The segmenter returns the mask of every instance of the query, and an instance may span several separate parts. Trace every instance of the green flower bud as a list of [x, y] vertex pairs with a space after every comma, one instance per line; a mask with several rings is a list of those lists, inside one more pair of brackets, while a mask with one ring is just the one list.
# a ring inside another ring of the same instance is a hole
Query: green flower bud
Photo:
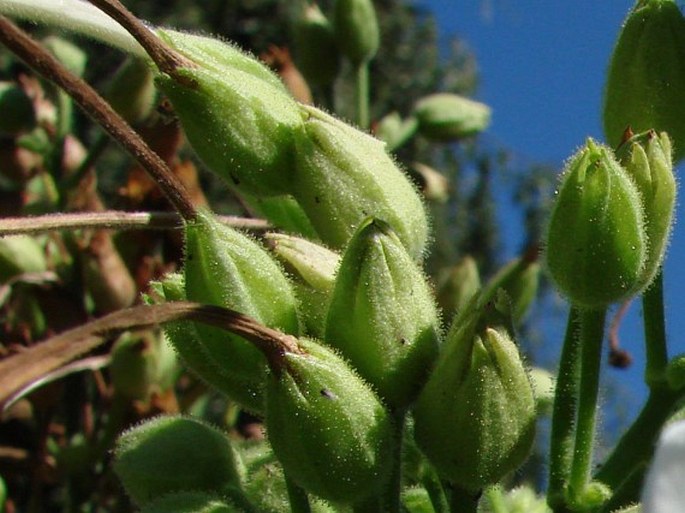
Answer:
[[199, 66], [177, 69], [174, 76], [159, 74], [157, 84], [170, 99], [191, 145], [206, 165], [238, 189], [257, 195], [276, 195], [288, 193], [291, 180], [290, 172], [293, 165], [293, 135], [301, 130], [303, 122], [296, 103], [273, 74], [265, 67], [233, 47], [215, 40], [169, 31], [159, 31], [160, 37]]
[[641, 280], [636, 286], [636, 290], [642, 290], [650, 284], [660, 267], [664, 257], [673, 221], [676, 196], [676, 184], [673, 170], [671, 145], [667, 133], [657, 134], [654, 130], [630, 138], [617, 151], [617, 157], [637, 186], [643, 208], [646, 235], [648, 242], [646, 260]]
[[[173, 322], [164, 324], [164, 335], [188, 368], [206, 383], [228, 396], [244, 408], [255, 413], [263, 415], [263, 398], [262, 387], [253, 380], [247, 380], [231, 372], [230, 367], [226, 368], [221, 360], [217, 360], [202, 342], [203, 340], [197, 329], [197, 324], [189, 322]], [[186, 301], [184, 277], [180, 274], [172, 274], [165, 277], [160, 285], [162, 290], [160, 295], [168, 301]]]
[[337, 45], [354, 66], [358, 66], [372, 59], [378, 51], [380, 40], [379, 28], [375, 10], [372, 0], [336, 0], [334, 10], [334, 25]]
[[316, 2], [305, 6], [295, 22], [293, 29], [293, 36], [296, 60], [298, 68], [309, 83], [313, 85], [327, 85], [332, 83], [338, 75], [340, 64], [339, 54], [332, 25], [322, 12]]
[[530, 380], [533, 387], [534, 394], [536, 401], [536, 409], [539, 414], [551, 414], [554, 401], [555, 389], [556, 384], [554, 376], [548, 371], [539, 367], [533, 367], [529, 373]]
[[0, 135], [14, 136], [30, 129], [35, 125], [36, 117], [33, 105], [30, 98], [26, 94], [19, 86], [14, 83], [4, 81], [0, 83], [0, 112], [2, 112], [2, 116], [0, 116]]
[[502, 499], [504, 508], [503, 511], [509, 513], [552, 513], [551, 509], [548, 507], [544, 498], [538, 497], [533, 489], [527, 486], [522, 486], [509, 491]]
[[604, 98], [604, 130], [607, 141], [614, 149], [620, 144], [626, 127], [630, 127], [637, 133], [649, 130], [665, 131], [673, 138], [676, 160], [682, 159], [685, 154], [685, 21], [676, 2], [672, 0], [638, 0], [624, 23], [611, 59]]
[[242, 194], [243, 199], [254, 209], [256, 214], [265, 218], [274, 226], [284, 231], [297, 234], [312, 239], [317, 239], [318, 236], [307, 215], [295, 199], [291, 196], [281, 196], [259, 197], [246, 194]]
[[503, 476], [519, 467], [529, 454], [534, 439], [535, 423], [535, 402], [531, 386], [515, 344], [503, 328], [487, 328], [475, 332], [477, 316], [452, 330], [430, 378], [419, 397], [414, 412], [416, 441], [441, 476], [465, 489], [475, 492], [500, 480]]
[[141, 513], [245, 513], [245, 510], [236, 506], [225, 499], [213, 494], [194, 491], [183, 492], [170, 494], [155, 500], [147, 504], [141, 509]]
[[128, 494], [141, 507], [165, 494], [184, 491], [202, 492], [217, 492], [239, 487], [239, 481], [232, 447], [224, 433], [195, 419], [177, 416], [161, 416], [148, 421], [122, 434], [116, 442], [114, 468]]
[[306, 333], [319, 338], [323, 338], [326, 312], [335, 281], [335, 274], [340, 262], [340, 255], [320, 245], [301, 238], [279, 233], [267, 233], [265, 237], [277, 257], [286, 267], [293, 279], [294, 290], [299, 301], [299, 310], [306, 328]]
[[423, 487], [407, 487], [402, 490], [401, 499], [402, 504], [408, 513], [436, 513], [428, 493]]
[[573, 511], [596, 511], [612, 497], [612, 490], [606, 485], [598, 481], [591, 481], [584, 488], [580, 496], [572, 498], [569, 505]]
[[390, 416], [372, 390], [343, 360], [330, 350], [313, 342], [300, 340], [305, 354], [285, 353], [280, 371], [274, 371], [268, 381], [266, 427], [273, 449], [288, 476], [305, 489], [326, 500], [349, 503], [359, 501], [379, 491], [388, 477], [392, 464], [393, 429]]
[[413, 162], [410, 169], [410, 173], [413, 179], [418, 183], [423, 196], [427, 200], [439, 203], [445, 203], [449, 198], [450, 181], [444, 175], [435, 169], [427, 165], [420, 162]]
[[427, 138], [440, 141], [452, 141], [476, 134], [486, 129], [490, 121], [491, 110], [487, 105], [455, 94], [447, 93], [437, 93], [425, 97], [419, 100], [414, 107], [413, 115], [418, 121], [418, 131]]
[[587, 144], [568, 163], [551, 217], [546, 248], [547, 264], [552, 277], [559, 289], [574, 303], [583, 307], [598, 308], [623, 299], [630, 295], [641, 278], [645, 263], [647, 243], [640, 196], [633, 182], [624, 169], [615, 161], [611, 149], [588, 139]]
[[117, 71], [106, 90], [106, 98], [112, 107], [130, 124], [138, 124], [150, 115], [156, 96], [156, 90], [154, 84], [154, 77], [149, 63], [141, 59], [130, 57]]
[[[230, 308], [249, 316], [267, 326], [291, 334], [298, 334], [300, 328], [297, 313], [297, 302], [290, 284], [282, 270], [266, 251], [253, 240], [222, 224], [209, 213], [200, 213], [195, 221], [186, 225], [185, 287], [187, 300]], [[255, 397], [256, 402], [262, 392], [266, 370], [266, 359], [254, 345], [239, 336], [206, 325], [196, 324], [200, 344], [215, 362], [242, 385], [244, 392]], [[224, 390], [230, 397], [232, 391]]]
[[370, 216], [380, 219], [390, 224], [413, 257], [419, 259], [425, 248], [428, 235], [428, 224], [424, 207], [416, 190], [385, 150], [383, 143], [312, 107], [300, 106], [310, 116], [305, 123], [307, 138], [298, 140], [297, 170], [293, 186], [293, 194], [309, 217], [322, 240], [335, 248], [343, 247], [347, 242], [363, 219]]
[[47, 271], [47, 263], [44, 250], [40, 243], [34, 238], [27, 235], [17, 235], [13, 236], [0, 237], [0, 284], [14, 276], [25, 273], [37, 273]]
[[381, 221], [370, 219], [364, 221], [352, 238], [343, 256], [328, 312], [324, 340], [339, 351], [375, 389], [390, 406], [402, 408], [415, 399], [426, 380], [438, 352], [439, 334], [439, 319], [432, 292], [423, 274], [390, 227]]
[[128, 334], [123, 335], [112, 348], [110, 367], [110, 371], [114, 388], [117, 394], [130, 400], [147, 400], [158, 375], [157, 354], [155, 345], [150, 333], [139, 336]]
[[443, 311], [449, 313], [454, 313], [463, 310], [467, 304], [476, 294], [480, 290], [481, 284], [480, 276], [476, 261], [470, 256], [466, 255], [457, 264], [443, 272], [438, 279], [437, 290], [437, 300]]

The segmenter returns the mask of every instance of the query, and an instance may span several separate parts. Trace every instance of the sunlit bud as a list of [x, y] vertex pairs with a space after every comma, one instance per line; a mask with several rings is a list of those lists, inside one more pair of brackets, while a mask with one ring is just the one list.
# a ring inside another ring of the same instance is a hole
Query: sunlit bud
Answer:
[[114, 451], [114, 469], [129, 496], [141, 507], [164, 495], [175, 492], [188, 491], [199, 492], [203, 491], [216, 492], [239, 486], [239, 481], [233, 449], [224, 433], [195, 419], [177, 416], [160, 416], [123, 433], [118, 439]]
[[372, 0], [336, 0], [334, 10], [334, 25], [337, 44], [341, 51], [351, 62], [354, 66], [358, 66], [374, 57], [378, 50], [380, 42], [379, 28], [375, 10]]
[[567, 165], [554, 206], [548, 231], [546, 254], [548, 268], [554, 281], [561, 292], [572, 302], [582, 307], [599, 308], [621, 300], [630, 295], [641, 278], [647, 253], [647, 243], [640, 196], [632, 180], [614, 158], [611, 149], [588, 139], [588, 143], [575, 154]]
[[160, 37], [195, 63], [198, 67], [177, 68], [172, 76], [160, 73], [156, 79], [159, 87], [170, 99], [192, 146], [206, 165], [238, 189], [252, 193], [269, 195], [286, 194], [289, 190], [293, 161], [293, 138], [301, 131], [303, 122], [296, 103], [271, 71], [251, 57], [221, 41], [169, 31], [159, 31]]
[[481, 286], [480, 276], [476, 261], [471, 256], [466, 255], [454, 266], [445, 270], [442, 275], [438, 277], [437, 294], [437, 299], [443, 311], [450, 314], [461, 311], [471, 299], [479, 290]]
[[314, 85], [326, 85], [331, 84], [338, 74], [340, 61], [333, 28], [330, 22], [321, 11], [316, 2], [305, 6], [295, 21], [293, 29], [293, 37], [295, 45], [295, 54], [298, 67], [308, 82]]
[[155, 500], [147, 504], [141, 509], [141, 513], [244, 513], [244, 509], [238, 507], [225, 498], [216, 494], [194, 491], [185, 491], [166, 495]]
[[[201, 213], [196, 220], [186, 225], [186, 252], [184, 268], [186, 296], [187, 300], [230, 308], [249, 316], [267, 326], [292, 334], [299, 334], [299, 322], [297, 314], [297, 303], [291, 287], [281, 268], [263, 248], [252, 239], [222, 224], [209, 213]], [[258, 397], [264, 384], [266, 368], [266, 360], [260, 351], [245, 339], [217, 328], [195, 324], [201, 346], [224, 371], [242, 384], [245, 393]]]
[[291, 195], [275, 196], [256, 196], [248, 194], [243, 194], [242, 197], [251, 208], [254, 209], [256, 215], [266, 219], [275, 227], [289, 233], [293, 233], [305, 237], [318, 240], [318, 236], [307, 215], [297, 201]]
[[14, 136], [19, 134], [24, 131], [27, 131], [35, 125], [36, 117], [33, 105], [30, 99], [24, 91], [16, 84], [12, 82], [2, 81], [0, 84], [0, 111], [2, 114], [0, 117], [0, 135]]
[[344, 247], [362, 220], [371, 216], [389, 223], [414, 259], [418, 259], [423, 255], [428, 235], [428, 224], [424, 207], [416, 190], [385, 150], [383, 143], [313, 107], [301, 106], [308, 117], [305, 123], [307, 137], [298, 141], [297, 170], [293, 186], [293, 194], [306, 213], [323, 241], [335, 248]]
[[390, 406], [403, 408], [414, 400], [427, 378], [438, 352], [439, 332], [439, 319], [432, 292], [423, 274], [390, 227], [381, 221], [370, 219], [364, 221], [349, 243], [339, 269], [329, 308], [324, 339], [326, 343], [336, 348], [375, 389]]
[[672, 0], [638, 0], [628, 15], [623, 25], [610, 62], [604, 98], [604, 130], [607, 141], [614, 149], [620, 145], [626, 127], [630, 127], [637, 133], [653, 129], [659, 132], [666, 131], [673, 140], [676, 160], [682, 159], [685, 154], [685, 63], [685, 20], [676, 2]]
[[329, 349], [307, 340], [299, 340], [306, 354], [286, 353], [280, 370], [274, 370], [268, 381], [266, 427], [273, 449], [288, 476], [305, 489], [326, 500], [348, 503], [357, 502], [379, 491], [388, 477], [392, 464], [393, 431], [390, 415], [370, 387], [338, 356]]
[[154, 84], [154, 77], [149, 63], [141, 59], [130, 57], [118, 70], [110, 82], [106, 92], [106, 98], [112, 107], [130, 124], [136, 124], [146, 119], [152, 110], [156, 96], [156, 90]]
[[413, 115], [418, 121], [418, 131], [427, 138], [442, 141], [449, 141], [456, 140], [479, 133], [487, 128], [490, 121], [491, 109], [485, 104], [452, 93], [437, 93], [425, 97], [419, 100], [414, 107]]
[[[502, 494], [500, 486], [496, 489], [500, 496], [501, 504], [504, 509], [502, 511], [508, 513], [552, 513], [547, 505], [544, 497], [539, 497], [531, 487], [525, 485], [513, 489], [507, 492], [506, 495]], [[494, 491], [490, 491], [489, 496], [491, 497]]]
[[535, 428], [535, 401], [532, 389], [516, 346], [504, 329], [487, 327], [481, 330], [475, 330], [475, 317], [452, 329], [432, 374], [418, 399], [414, 412], [416, 441], [441, 476], [463, 488], [475, 492], [499, 481], [502, 477], [518, 468], [527, 458], [533, 443]]
[[279, 233], [267, 233], [265, 237], [276, 257], [285, 265], [286, 269], [293, 278], [293, 284], [296, 295], [299, 301], [299, 311], [305, 325], [307, 334], [319, 338], [323, 338], [325, 318], [331, 293], [333, 289], [336, 271], [340, 263], [340, 255], [320, 245], [301, 238]]
[[643, 207], [645, 233], [648, 241], [646, 261], [641, 280], [636, 286], [636, 290], [642, 290], [651, 283], [662, 263], [666, 250], [673, 222], [676, 198], [676, 183], [673, 171], [671, 141], [666, 133], [657, 134], [653, 130], [630, 138], [620, 146], [616, 153], [620, 163], [627, 170], [637, 187]]

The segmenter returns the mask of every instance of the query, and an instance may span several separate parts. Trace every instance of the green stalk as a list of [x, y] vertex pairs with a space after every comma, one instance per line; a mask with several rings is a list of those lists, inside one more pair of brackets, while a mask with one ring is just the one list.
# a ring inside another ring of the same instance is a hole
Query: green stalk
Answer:
[[291, 513], [311, 513], [311, 508], [306, 491], [292, 481], [286, 473], [285, 479], [289, 500]]
[[472, 493], [456, 485], [451, 488], [450, 509], [450, 513], [476, 513], [478, 509], [479, 495], [474, 496]]
[[557, 379], [551, 430], [550, 467], [549, 482], [547, 494], [547, 503], [558, 512], [565, 504], [565, 490], [571, 470], [572, 452], [580, 373], [580, 344], [578, 338], [578, 328], [579, 312], [577, 308], [572, 307], [569, 313]]
[[433, 468], [429, 467], [426, 471], [421, 480], [421, 481], [429, 496], [435, 513], [449, 513], [449, 506], [444, 488], [439, 477]]
[[357, 67], [356, 82], [357, 121], [359, 127], [365, 130], [369, 128], [370, 121], [369, 110], [369, 60], [363, 62]]
[[599, 309], [580, 310], [580, 330], [581, 358], [580, 381], [577, 422], [574, 450], [568, 487], [569, 503], [573, 504], [582, 502], [582, 496], [590, 479], [595, 435], [596, 414], [603, 338], [606, 313], [606, 308]]
[[385, 513], [400, 513], [400, 503], [402, 468], [402, 455], [403, 439], [406, 416], [406, 410], [402, 409], [393, 413], [393, 419], [395, 442], [393, 449], [394, 452], [392, 460], [393, 467], [390, 478], [383, 492], [383, 504]]
[[668, 361], [665, 328], [663, 297], [663, 268], [657, 274], [653, 282], [645, 291], [643, 295], [644, 327], [645, 334], [646, 352], [645, 382], [651, 389], [667, 387], [665, 372]]

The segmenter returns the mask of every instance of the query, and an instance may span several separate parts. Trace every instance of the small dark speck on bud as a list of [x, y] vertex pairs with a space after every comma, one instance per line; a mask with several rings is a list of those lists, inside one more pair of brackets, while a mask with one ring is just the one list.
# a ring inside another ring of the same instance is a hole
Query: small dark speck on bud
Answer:
[[337, 398], [337, 396], [332, 392], [326, 389], [322, 389], [320, 392], [321, 396], [322, 396], [330, 400], [336, 400]]

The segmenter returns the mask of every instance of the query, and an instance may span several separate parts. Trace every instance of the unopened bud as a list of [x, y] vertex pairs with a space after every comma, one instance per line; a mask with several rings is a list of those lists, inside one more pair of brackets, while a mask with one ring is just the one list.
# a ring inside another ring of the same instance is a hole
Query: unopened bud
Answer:
[[154, 86], [154, 77], [149, 63], [141, 59], [130, 57], [118, 70], [110, 83], [106, 93], [106, 98], [114, 109], [130, 124], [136, 124], [141, 122], [151, 113], [156, 94], [156, 90]]
[[472, 319], [451, 332], [430, 378], [419, 397], [414, 412], [416, 442], [442, 477], [473, 493], [499, 481], [504, 475], [517, 469], [527, 458], [533, 443], [535, 428], [535, 402], [531, 386], [516, 346], [503, 328], [487, 328], [477, 332]]
[[293, 139], [302, 127], [302, 118], [295, 102], [278, 79], [264, 66], [232, 46], [216, 40], [169, 31], [160, 31], [160, 37], [195, 63], [198, 67], [177, 68], [172, 76], [161, 73], [157, 78], [158, 86], [170, 99], [193, 148], [207, 166], [237, 188], [254, 194], [275, 195], [288, 193], [291, 179], [290, 172], [293, 165]]
[[147, 333], [140, 336], [129, 334], [122, 336], [113, 347], [111, 357], [110, 370], [115, 391], [119, 395], [130, 400], [147, 400], [149, 397], [158, 375], [157, 349], [151, 335]]
[[309, 217], [322, 240], [335, 248], [344, 247], [361, 221], [370, 216], [388, 222], [414, 259], [419, 259], [424, 251], [428, 235], [428, 224], [424, 207], [416, 190], [385, 150], [382, 142], [312, 107], [302, 106], [305, 113], [309, 116], [305, 123], [307, 137], [298, 141], [297, 168], [293, 189], [293, 194]]
[[375, 9], [372, 0], [336, 0], [335, 5], [334, 24], [338, 47], [354, 66], [358, 66], [372, 59], [378, 51], [380, 40], [379, 27]]
[[[265, 249], [248, 237], [222, 224], [209, 213], [200, 213], [195, 221], [186, 226], [185, 289], [187, 300], [230, 308], [249, 316], [267, 326], [291, 334], [298, 334], [300, 329], [297, 311], [297, 302], [289, 282], [282, 270]], [[195, 324], [202, 346], [221, 367], [243, 383], [244, 388], [257, 397], [261, 394], [266, 372], [266, 359], [254, 345], [241, 337], [217, 328]]]
[[33, 237], [26, 235], [16, 235], [12, 236], [0, 237], [0, 283], [4, 282], [8, 279], [14, 276], [25, 273], [37, 273], [47, 271], [47, 261], [45, 255], [45, 251], [41, 244]]
[[599, 308], [621, 300], [630, 295], [641, 278], [647, 253], [647, 243], [640, 196], [632, 180], [614, 158], [612, 150], [589, 139], [587, 144], [568, 162], [556, 200], [549, 227], [546, 251], [548, 268], [554, 281], [562, 293], [572, 302], [582, 307]]
[[673, 140], [676, 160], [682, 159], [685, 154], [685, 51], [685, 21], [676, 2], [672, 0], [638, 0], [628, 15], [623, 25], [610, 62], [604, 100], [604, 130], [607, 141], [614, 149], [620, 145], [625, 128], [630, 127], [637, 133], [649, 130], [666, 131]]
[[437, 293], [437, 299], [444, 312], [451, 314], [463, 310], [472, 297], [480, 290], [481, 284], [480, 276], [476, 262], [473, 257], [466, 255], [457, 264], [443, 272], [438, 280]]
[[345, 361], [329, 349], [307, 340], [299, 340], [305, 354], [285, 353], [281, 372], [273, 372], [268, 381], [266, 427], [273, 449], [288, 476], [306, 490], [326, 500], [347, 503], [357, 502], [379, 491], [389, 475], [392, 463], [393, 430], [389, 414], [370, 387], [351, 369]]
[[486, 129], [489, 124], [491, 110], [487, 105], [455, 94], [447, 93], [436, 93], [420, 99], [416, 104], [413, 111], [413, 115], [418, 121], [418, 129], [421, 134], [430, 139], [441, 141], [449, 141], [456, 140], [476, 134]]
[[344, 254], [338, 273], [328, 312], [324, 341], [337, 349], [378, 392], [387, 403], [394, 407], [404, 407], [414, 400], [426, 380], [438, 352], [439, 320], [432, 293], [423, 274], [389, 226], [381, 221], [370, 219], [363, 222], [352, 238]]
[[629, 138], [616, 152], [620, 162], [636, 184], [642, 204], [645, 224], [645, 231], [648, 241], [645, 265], [641, 278], [636, 286], [636, 291], [642, 290], [650, 284], [661, 266], [666, 250], [673, 222], [676, 198], [676, 185], [673, 169], [671, 144], [668, 135], [664, 132], [658, 134], [652, 130]]
[[162, 416], [148, 421], [122, 434], [116, 442], [114, 469], [128, 494], [139, 506], [143, 506], [165, 494], [184, 491], [199, 491], [216, 492], [240, 485], [233, 450], [226, 435], [213, 427], [192, 418], [176, 416]]

